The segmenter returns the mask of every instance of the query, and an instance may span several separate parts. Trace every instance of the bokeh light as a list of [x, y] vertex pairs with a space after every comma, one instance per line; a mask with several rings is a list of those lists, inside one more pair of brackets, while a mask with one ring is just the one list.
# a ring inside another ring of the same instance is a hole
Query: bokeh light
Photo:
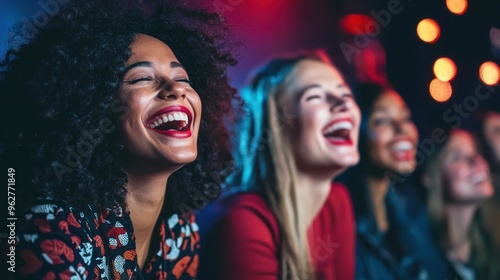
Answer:
[[430, 94], [433, 99], [438, 102], [444, 102], [448, 100], [451, 97], [452, 93], [452, 88], [450, 83], [441, 81], [436, 78], [431, 81], [429, 88]]
[[490, 85], [497, 85], [500, 79], [500, 70], [499, 66], [495, 63], [491, 61], [487, 61], [489, 62], [485, 62], [480, 66], [479, 70], [479, 74], [480, 78], [485, 84]]
[[367, 15], [361, 14], [349, 14], [343, 17], [342, 17], [340, 21], [340, 25], [341, 29], [347, 33], [355, 35], [363, 34], [366, 33], [366, 29], [369, 24], [374, 21], [372, 17]]
[[434, 43], [439, 39], [440, 33], [440, 28], [438, 24], [435, 20], [428, 18], [427, 18], [420, 21], [417, 26], [417, 33], [420, 39], [425, 42], [430, 43]]
[[458, 15], [462, 15], [466, 12], [468, 5], [468, 1], [466, 0], [446, 0], [446, 5], [449, 11], [453, 13]]
[[455, 78], [457, 72], [457, 68], [454, 62], [454, 61], [449, 58], [445, 57], [440, 57], [442, 58], [437, 59], [433, 67], [433, 71], [436, 77], [440, 80], [444, 82], [447, 82]]

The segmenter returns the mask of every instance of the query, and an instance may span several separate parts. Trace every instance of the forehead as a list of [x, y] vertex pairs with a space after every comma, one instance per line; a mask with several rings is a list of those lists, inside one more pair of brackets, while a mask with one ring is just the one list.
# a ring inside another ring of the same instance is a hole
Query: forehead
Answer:
[[485, 120], [485, 126], [488, 127], [495, 127], [500, 126], [500, 114], [496, 113], [490, 113]]
[[476, 148], [475, 143], [473, 137], [467, 132], [465, 131], [459, 130], [451, 133], [447, 146], [447, 150], [452, 151], [450, 150], [459, 151], [469, 152], [472, 151], [476, 151]]
[[154, 37], [148, 35], [142, 34], [138, 34], [130, 46], [132, 54], [126, 64], [132, 64], [136, 62], [143, 61], [153, 61], [158, 60], [165, 59], [169, 61], [177, 61], [177, 59], [172, 51], [169, 46], [160, 40]]
[[340, 84], [345, 84], [344, 80], [342, 76], [339, 71], [332, 66], [323, 62], [308, 59], [299, 62], [295, 66], [288, 77], [286, 78], [285, 83], [289, 89], [294, 90], [298, 90], [306, 85], [318, 83], [336, 86]]
[[387, 90], [378, 97], [375, 102], [373, 106], [373, 111], [382, 110], [407, 110], [407, 105], [398, 93], [392, 90]]

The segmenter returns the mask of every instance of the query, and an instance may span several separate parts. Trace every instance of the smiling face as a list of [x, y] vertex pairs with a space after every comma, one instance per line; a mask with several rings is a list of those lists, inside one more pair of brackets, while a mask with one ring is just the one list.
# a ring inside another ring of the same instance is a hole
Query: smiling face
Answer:
[[360, 118], [360, 112], [351, 92], [340, 73], [331, 65], [312, 60], [303, 60], [296, 65], [285, 81], [286, 89], [282, 101], [286, 109], [291, 108], [295, 121], [290, 128], [295, 159], [299, 170], [317, 172], [323, 171], [338, 174], [347, 167], [354, 165], [359, 161], [359, 155], [357, 147]]
[[483, 199], [492, 195], [493, 189], [488, 172], [488, 166], [485, 160], [478, 152], [473, 139], [470, 134], [464, 131], [459, 130], [452, 133], [449, 140], [444, 149], [440, 158], [440, 170], [442, 170], [445, 188], [444, 192], [448, 202], [457, 203], [470, 203], [479, 202]]
[[195, 160], [197, 153], [197, 138], [200, 125], [201, 109], [201, 100], [190, 84], [187, 72], [181, 65], [170, 48], [165, 43], [151, 36], [139, 34], [130, 46], [132, 54], [126, 64], [127, 68], [120, 91], [120, 99], [126, 104], [128, 111], [121, 124], [124, 144], [126, 148], [129, 164], [151, 165], [161, 167], [165, 166], [180, 167]]
[[405, 174], [413, 172], [416, 166], [416, 149], [418, 138], [418, 131], [411, 117], [411, 113], [402, 99], [395, 91], [390, 90], [381, 94], [375, 102], [372, 108], [372, 112], [368, 119], [367, 132], [370, 159], [373, 165], [383, 170], [391, 171], [396, 173]]

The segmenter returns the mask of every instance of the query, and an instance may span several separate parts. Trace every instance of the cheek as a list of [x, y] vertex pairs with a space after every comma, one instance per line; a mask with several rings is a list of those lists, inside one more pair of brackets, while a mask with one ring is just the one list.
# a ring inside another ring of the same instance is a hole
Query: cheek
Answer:
[[413, 123], [412, 122], [409, 126], [409, 130], [408, 128], [409, 133], [413, 139], [418, 140], [419, 134], [418, 130], [415, 124]]
[[468, 175], [467, 170], [463, 166], [457, 165], [452, 165], [444, 168], [443, 171], [445, 177], [449, 183], [450, 192], [454, 193], [458, 193], [462, 192], [464, 188], [464, 184], [466, 184], [467, 176]]
[[296, 126], [300, 129], [296, 130], [301, 134], [300, 137], [307, 139], [316, 134], [321, 132], [321, 124], [324, 123], [326, 124], [327, 116], [322, 116], [320, 109], [314, 111], [314, 108], [308, 108], [300, 111], [299, 113]]
[[370, 142], [370, 145], [371, 149], [379, 149], [383, 147], [387, 144], [391, 137], [390, 135], [390, 131], [386, 129], [382, 128], [377, 128], [379, 129], [374, 129], [369, 131], [368, 133], [368, 137]]

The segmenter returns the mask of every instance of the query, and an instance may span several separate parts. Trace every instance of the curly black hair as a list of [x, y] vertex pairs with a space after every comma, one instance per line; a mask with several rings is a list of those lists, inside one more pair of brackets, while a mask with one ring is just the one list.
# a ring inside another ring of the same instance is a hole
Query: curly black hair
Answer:
[[124, 147], [120, 142], [117, 122], [127, 108], [117, 100], [125, 68], [125, 62], [131, 56], [130, 45], [139, 32], [158, 38], [170, 47], [191, 77], [192, 85], [201, 98], [203, 114], [199, 134], [197, 159], [169, 177], [166, 201], [173, 211], [182, 212], [198, 208], [215, 198], [220, 189], [213, 188], [224, 179], [220, 175], [232, 161], [227, 123], [233, 119], [232, 99], [236, 98], [236, 90], [229, 85], [227, 78], [227, 68], [237, 63], [232, 55], [227, 23], [216, 14], [196, 9], [155, 3], [154, 7], [139, 8], [136, 2], [116, 0], [110, 1], [75, 1], [66, 6], [43, 27], [36, 30], [35, 37], [8, 51], [0, 69], [1, 119], [0, 153], [3, 162], [16, 170], [18, 198], [28, 202], [35, 197], [49, 197], [66, 201], [70, 205], [77, 207], [89, 204], [98, 208], [114, 209], [125, 206], [127, 176], [124, 171]]

